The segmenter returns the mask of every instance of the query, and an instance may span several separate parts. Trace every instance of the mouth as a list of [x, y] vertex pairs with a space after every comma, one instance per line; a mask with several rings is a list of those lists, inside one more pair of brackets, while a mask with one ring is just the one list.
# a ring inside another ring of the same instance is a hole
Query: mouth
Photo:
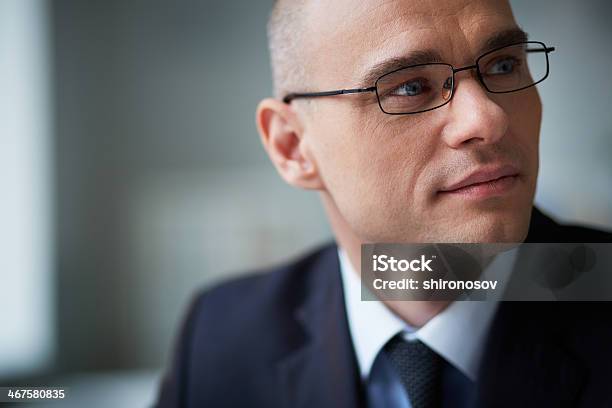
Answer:
[[503, 195], [509, 193], [517, 184], [519, 177], [519, 172], [514, 166], [508, 165], [494, 165], [480, 168], [459, 180], [439, 190], [438, 194], [450, 196], [459, 196], [476, 199]]

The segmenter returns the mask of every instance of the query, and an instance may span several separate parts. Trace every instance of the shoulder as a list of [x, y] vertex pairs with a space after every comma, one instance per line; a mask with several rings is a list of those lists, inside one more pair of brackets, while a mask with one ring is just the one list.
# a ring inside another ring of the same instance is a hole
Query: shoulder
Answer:
[[242, 324], [248, 324], [261, 323], [261, 319], [268, 320], [276, 320], [288, 310], [300, 304], [308, 287], [316, 284], [317, 275], [322, 271], [322, 263], [329, 264], [329, 260], [337, 257], [335, 244], [327, 244], [310, 251], [294, 260], [269, 269], [251, 272], [241, 277], [232, 279], [203, 290], [195, 295], [191, 308], [191, 318], [202, 324], [206, 325], [214, 321], [217, 327], [231, 326], [238, 321]]
[[[326, 245], [312, 251], [292, 262], [267, 270], [254, 272], [246, 276], [228, 281], [202, 291], [194, 298], [186, 321], [187, 333], [183, 335], [187, 340], [189, 353], [198, 356], [199, 362], [208, 361], [213, 367], [215, 362], [240, 356], [242, 365], [257, 369], [259, 364], [267, 364], [281, 357], [302, 335], [301, 326], [296, 323], [296, 313], [303, 304], [307, 303], [309, 298], [327, 284], [327, 272], [337, 264], [337, 253], [335, 245]], [[245, 344], [249, 344], [249, 349], [245, 348]]]
[[325, 285], [326, 272], [338, 262], [335, 244], [328, 244], [312, 251], [294, 261], [270, 269], [253, 272], [200, 291], [193, 297], [175, 344], [171, 365], [163, 379], [158, 397], [157, 407], [174, 406], [226, 406], [232, 398], [265, 400], [267, 395], [259, 395], [274, 385], [273, 365], [303, 337], [301, 326], [295, 322], [295, 311], [305, 300], [309, 292], [313, 293], [313, 286]]

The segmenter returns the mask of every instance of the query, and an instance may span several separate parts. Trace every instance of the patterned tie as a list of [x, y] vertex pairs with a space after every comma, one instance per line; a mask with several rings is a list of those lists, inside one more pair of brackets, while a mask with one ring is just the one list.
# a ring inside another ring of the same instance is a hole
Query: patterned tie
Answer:
[[402, 338], [400, 333], [391, 339], [385, 346], [384, 350], [388, 357], [392, 365], [399, 375], [408, 395], [412, 408], [439, 408], [441, 399], [441, 374], [443, 366], [443, 359], [419, 340], [411, 341], [407, 341]]

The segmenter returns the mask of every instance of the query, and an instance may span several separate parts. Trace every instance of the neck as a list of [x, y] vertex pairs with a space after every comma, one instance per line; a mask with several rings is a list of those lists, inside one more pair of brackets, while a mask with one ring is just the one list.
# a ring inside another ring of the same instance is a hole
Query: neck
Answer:
[[[337, 242], [340, 247], [345, 251], [352, 266], [359, 278], [361, 275], [361, 244], [367, 242], [360, 238], [350, 226], [340, 212], [332, 198], [327, 193], [323, 192], [321, 198]], [[447, 301], [393, 301], [383, 300], [384, 304], [397, 315], [408, 324], [414, 327], [421, 327], [445, 308], [451, 302]]]

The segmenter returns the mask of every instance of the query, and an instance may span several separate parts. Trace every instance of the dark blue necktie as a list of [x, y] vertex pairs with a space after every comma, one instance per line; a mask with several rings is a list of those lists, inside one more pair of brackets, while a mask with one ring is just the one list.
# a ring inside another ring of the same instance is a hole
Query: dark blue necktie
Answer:
[[411, 341], [405, 341], [399, 333], [391, 339], [385, 346], [384, 350], [402, 382], [409, 398], [412, 408], [438, 408], [441, 404], [443, 359], [419, 340]]

